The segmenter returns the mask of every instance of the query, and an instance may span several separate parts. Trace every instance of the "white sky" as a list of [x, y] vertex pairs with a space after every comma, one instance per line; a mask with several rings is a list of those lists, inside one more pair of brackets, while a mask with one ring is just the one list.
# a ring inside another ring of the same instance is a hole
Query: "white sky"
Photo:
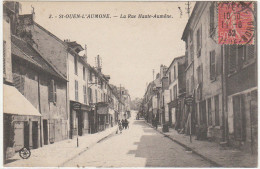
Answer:
[[[69, 39], [72, 41], [76, 41], [84, 47], [87, 43], [88, 51], [88, 60], [91, 65], [95, 65], [95, 58], [98, 54], [102, 57], [103, 73], [111, 76], [110, 83], [120, 86], [120, 84], [128, 89], [132, 99], [143, 96], [146, 88], [146, 83], [152, 81], [152, 69], [155, 69], [155, 73], [159, 72], [160, 65], [163, 64], [169, 66], [172, 60], [177, 57], [185, 54], [185, 45], [181, 38], [184, 29], [188, 20], [188, 16], [185, 12], [185, 2], [72, 2], [22, 2], [22, 13], [25, 14], [31, 13], [33, 5], [35, 12], [35, 21], [61, 39]], [[57, 18], [49, 19], [50, 14], [57, 16], [60, 14], [109, 14], [112, 16], [123, 14], [171, 14], [174, 18], [166, 19], [138, 19], [122, 19], [118, 18], [102, 19], [59, 19]], [[178, 7], [181, 7], [183, 15], [180, 18], [180, 13]], [[190, 4], [193, 7], [195, 3]]]

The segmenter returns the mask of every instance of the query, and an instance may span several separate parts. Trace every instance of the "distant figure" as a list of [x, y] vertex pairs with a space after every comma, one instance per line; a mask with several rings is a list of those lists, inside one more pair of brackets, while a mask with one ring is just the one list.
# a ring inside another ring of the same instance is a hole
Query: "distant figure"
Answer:
[[122, 121], [121, 121], [123, 129], [125, 129], [126, 125], [125, 122], [126, 121], [122, 119]]
[[127, 119], [125, 119], [125, 120], [125, 129], [127, 129], [128, 128], [129, 130], [129, 123]]
[[[118, 128], [120, 132], [121, 134], [123, 129], [121, 121], [119, 119], [118, 124]], [[118, 134], [118, 129], [117, 132]]]

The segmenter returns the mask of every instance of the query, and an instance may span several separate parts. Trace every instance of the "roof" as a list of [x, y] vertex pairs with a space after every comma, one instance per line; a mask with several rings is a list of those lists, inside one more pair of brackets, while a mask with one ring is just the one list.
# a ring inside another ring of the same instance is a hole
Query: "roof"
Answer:
[[185, 55], [184, 55], [182, 56], [181, 56], [174, 58], [170, 65], [167, 69], [166, 72], [168, 72], [168, 71], [171, 67], [175, 61], [179, 60], [185, 57]]
[[11, 37], [12, 47], [11, 45], [12, 50], [12, 54], [28, 62], [29, 62], [42, 70], [55, 76], [62, 79], [66, 80], [66, 78], [54, 69], [51, 65], [51, 64], [46, 61], [33, 47], [21, 39], [15, 36], [13, 36]]
[[3, 87], [3, 112], [7, 114], [21, 115], [34, 116], [41, 116], [41, 115], [37, 109], [14, 87], [9, 85], [4, 84]]

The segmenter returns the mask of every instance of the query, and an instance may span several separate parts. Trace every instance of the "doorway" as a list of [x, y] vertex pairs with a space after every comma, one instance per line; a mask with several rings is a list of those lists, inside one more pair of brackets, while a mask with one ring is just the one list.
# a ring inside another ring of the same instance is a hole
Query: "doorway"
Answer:
[[48, 145], [48, 120], [43, 120], [43, 131], [44, 141], [44, 145]]
[[24, 122], [24, 147], [29, 148], [29, 122]]
[[33, 121], [32, 124], [32, 142], [33, 144], [32, 143], [33, 149], [39, 148], [38, 147], [38, 121]]
[[81, 136], [82, 136], [83, 132], [82, 130], [83, 128], [83, 115], [81, 114], [84, 114], [79, 111], [75, 112], [77, 113], [78, 127], [78, 135]]

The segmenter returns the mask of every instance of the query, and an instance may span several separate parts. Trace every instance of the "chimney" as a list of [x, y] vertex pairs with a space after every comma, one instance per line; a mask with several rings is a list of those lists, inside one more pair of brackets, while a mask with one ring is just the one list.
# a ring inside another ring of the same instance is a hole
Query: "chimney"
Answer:
[[100, 73], [101, 71], [102, 68], [101, 67], [101, 59], [99, 55], [97, 57], [97, 69]]

